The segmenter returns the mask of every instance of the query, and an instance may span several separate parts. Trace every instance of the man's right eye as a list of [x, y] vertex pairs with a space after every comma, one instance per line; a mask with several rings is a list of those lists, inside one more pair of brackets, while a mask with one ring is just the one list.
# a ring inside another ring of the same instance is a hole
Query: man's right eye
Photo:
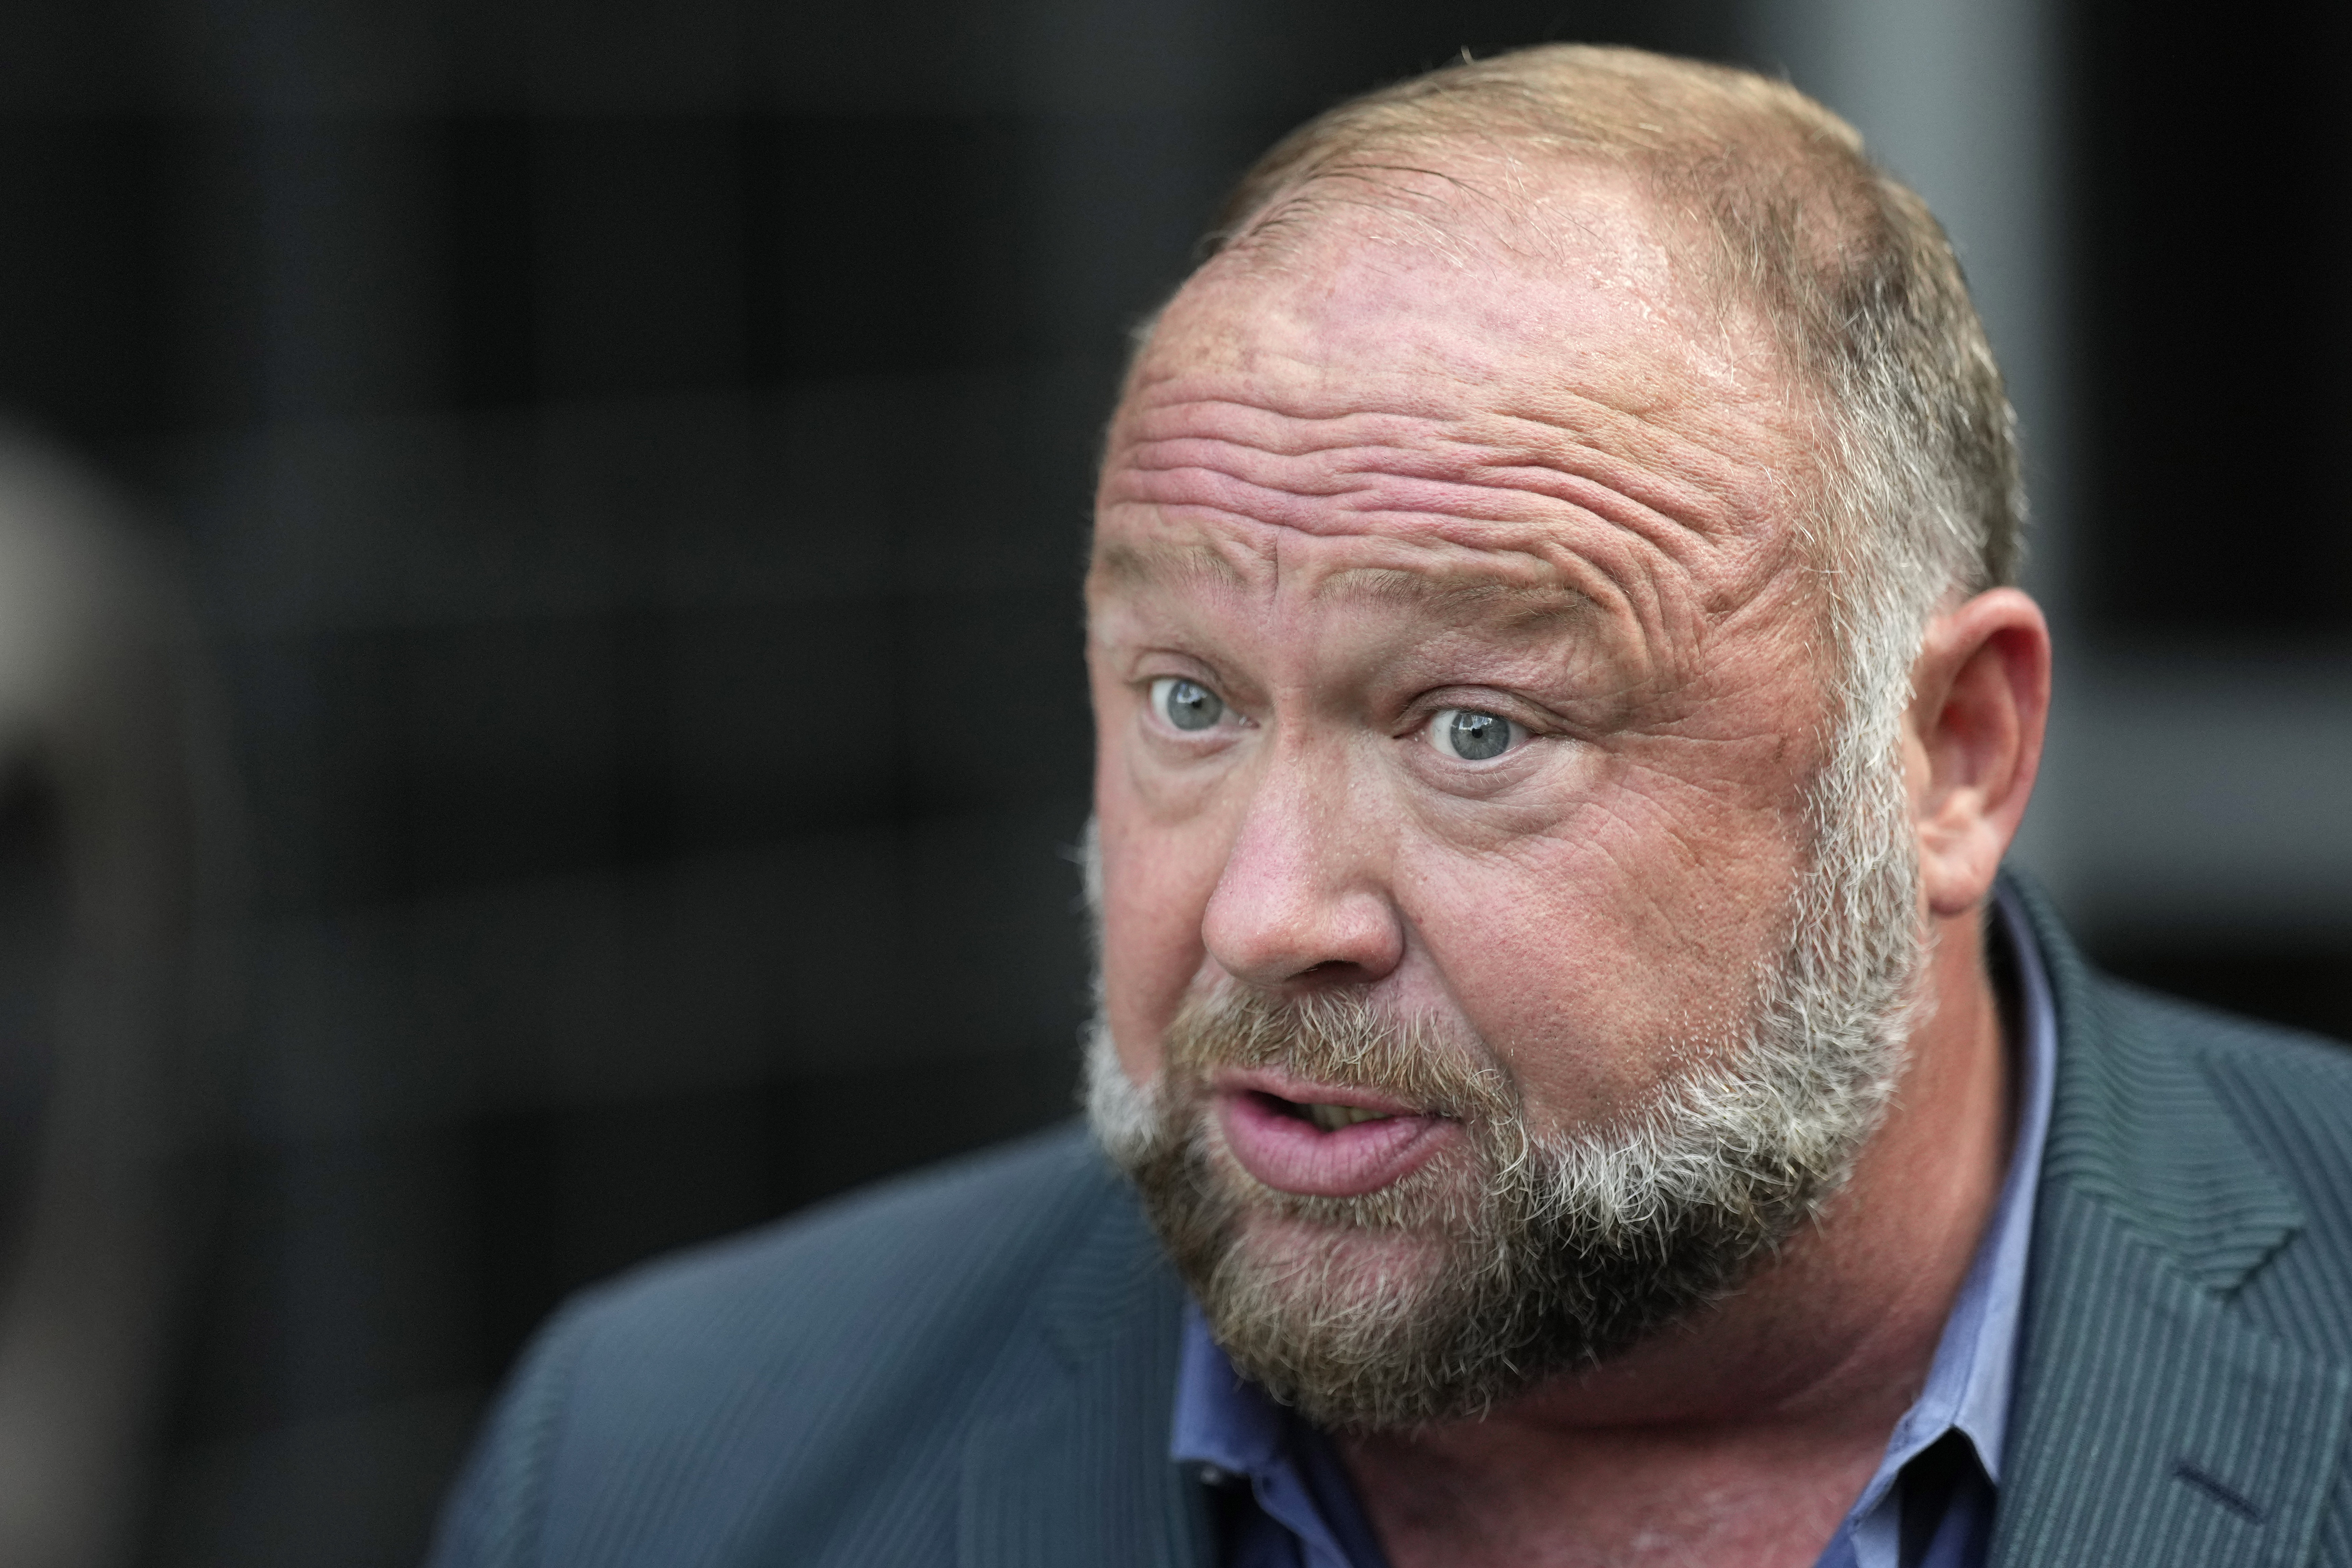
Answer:
[[1226, 709], [1223, 700], [1208, 688], [1182, 677], [1161, 677], [1151, 682], [1149, 697], [1155, 711], [1175, 728], [1190, 731], [1202, 730], [1214, 726]]

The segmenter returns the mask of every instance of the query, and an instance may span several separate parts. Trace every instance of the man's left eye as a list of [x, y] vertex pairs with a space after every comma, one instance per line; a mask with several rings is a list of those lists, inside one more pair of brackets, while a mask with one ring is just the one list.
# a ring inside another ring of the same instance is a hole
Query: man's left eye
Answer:
[[1475, 762], [1493, 759], [1527, 737], [1523, 727], [1506, 717], [1478, 710], [1448, 707], [1433, 715], [1426, 730], [1432, 744], [1444, 754], [1459, 760]]

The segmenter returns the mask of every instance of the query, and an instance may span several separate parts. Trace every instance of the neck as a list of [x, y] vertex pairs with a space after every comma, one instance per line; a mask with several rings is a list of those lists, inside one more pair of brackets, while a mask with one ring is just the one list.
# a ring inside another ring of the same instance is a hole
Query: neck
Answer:
[[[1885, 1120], [1862, 1152], [1849, 1184], [1738, 1293], [1599, 1368], [1543, 1385], [1480, 1420], [1347, 1440], [1342, 1448], [1391, 1545], [1413, 1535], [1406, 1517], [1456, 1516], [1447, 1534], [1459, 1552], [1459, 1526], [1491, 1533], [1505, 1520], [1566, 1516], [1588, 1542], [1612, 1512], [1636, 1510], [1635, 1534], [1659, 1533], [1645, 1500], [1714, 1500], [1717, 1524], [1776, 1518], [1779, 1531], [1822, 1530], [1795, 1559], [1809, 1563], [1875, 1466], [1891, 1429], [1924, 1383], [1948, 1316], [2000, 1196], [2011, 1144], [2011, 1074], [1977, 912], [1940, 921], [1906, 1069]], [[1778, 1556], [1686, 1528], [1671, 1531], [1685, 1551], [1704, 1536], [1738, 1561], [1766, 1562]], [[1778, 1517], [1807, 1497], [1806, 1522]]]

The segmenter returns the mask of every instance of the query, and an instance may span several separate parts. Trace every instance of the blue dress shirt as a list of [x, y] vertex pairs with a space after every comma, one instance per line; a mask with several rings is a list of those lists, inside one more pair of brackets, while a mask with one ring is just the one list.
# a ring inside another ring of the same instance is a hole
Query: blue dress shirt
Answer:
[[[1999, 897], [1996, 941], [2005, 941], [2016, 989], [2017, 1124], [2010, 1166], [1995, 1210], [1947, 1322], [1921, 1395], [1895, 1427], [1880, 1464], [1822, 1555], [1816, 1568], [1980, 1568], [1985, 1560], [2006, 1432], [2034, 1200], [2056, 1069], [2055, 1017], [2042, 959], [2023, 912], [2005, 890]], [[1330, 1440], [1237, 1375], [1189, 1302], [1171, 1432], [1171, 1458], [1196, 1468], [1217, 1489], [1223, 1519], [1224, 1568], [1386, 1568], [1385, 1557]]]

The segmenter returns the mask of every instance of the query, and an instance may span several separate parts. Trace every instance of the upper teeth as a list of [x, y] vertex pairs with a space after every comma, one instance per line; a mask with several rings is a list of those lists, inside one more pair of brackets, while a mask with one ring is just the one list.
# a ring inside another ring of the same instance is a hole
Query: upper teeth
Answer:
[[1324, 1103], [1308, 1103], [1306, 1107], [1309, 1120], [1321, 1130], [1328, 1132], [1366, 1121], [1383, 1119], [1389, 1114], [1358, 1107]]

